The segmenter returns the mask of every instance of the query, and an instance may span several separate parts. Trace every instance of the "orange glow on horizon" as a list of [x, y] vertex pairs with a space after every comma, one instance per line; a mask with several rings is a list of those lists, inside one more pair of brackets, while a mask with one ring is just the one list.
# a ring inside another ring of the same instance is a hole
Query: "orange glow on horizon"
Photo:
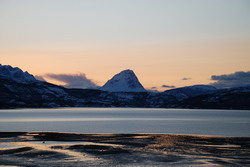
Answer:
[[[69, 48], [41, 50], [37, 49], [17, 50], [12, 51], [6, 50], [0, 50], [1, 57], [0, 60], [2, 64], [21, 68], [22, 70], [27, 71], [34, 75], [42, 75], [48, 73], [63, 74], [73, 74], [81, 72], [86, 74], [88, 78], [93, 79], [100, 87], [115, 74], [125, 69], [130, 69], [134, 70], [137, 76], [145, 88], [158, 87], [161, 91], [166, 89], [164, 88], [160, 88], [161, 85], [173, 85], [177, 87], [199, 84], [207, 84], [211, 83], [210, 76], [231, 73], [237, 71], [248, 71], [250, 66], [250, 55], [249, 57], [250, 49], [249, 42], [244, 42], [208, 44], [197, 44], [169, 46], [169, 45], [156, 46], [152, 45], [148, 46], [108, 46], [84, 48], [77, 48], [69, 49]], [[193, 79], [184, 81], [180, 79], [188, 77]]]

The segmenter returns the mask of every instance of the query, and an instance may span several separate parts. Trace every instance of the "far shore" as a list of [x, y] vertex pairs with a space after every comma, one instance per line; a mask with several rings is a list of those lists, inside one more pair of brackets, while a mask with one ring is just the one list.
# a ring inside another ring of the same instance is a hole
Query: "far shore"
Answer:
[[90, 134], [70, 133], [48, 132], [0, 132], [0, 165], [11, 166], [99, 166], [250, 166], [250, 137], [221, 137], [215, 136], [193, 135], [161, 134]]
[[77, 107], [73, 106], [65, 107], [61, 106], [63, 107], [4, 107], [0, 106], [0, 111], [3, 110], [17, 110], [34, 109], [58, 109], [79, 108], [110, 108], [128, 108], [145, 109], [173, 109], [182, 110], [180, 109], [187, 110], [238, 110], [249, 111], [250, 109], [248, 108], [230, 108], [232, 107], [226, 108], [218, 108], [214, 107], [208, 108], [194, 108], [182, 107], [184, 108], [178, 107], [174, 108], [158, 107], [138, 107], [134, 106], [130, 107], [123, 106], [119, 107], [113, 106], [85, 106]]

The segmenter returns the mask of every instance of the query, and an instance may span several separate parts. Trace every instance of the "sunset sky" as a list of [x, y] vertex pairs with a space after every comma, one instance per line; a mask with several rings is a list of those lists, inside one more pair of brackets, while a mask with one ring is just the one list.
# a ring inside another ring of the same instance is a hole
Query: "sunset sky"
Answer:
[[197, 84], [209, 84], [215, 82], [216, 78], [211, 76], [233, 75], [240, 75], [239, 71], [248, 73], [250, 69], [250, 0], [244, 0], [39, 0], [0, 0], [0, 64], [18, 67], [30, 73], [44, 78], [51, 82], [62, 84], [47, 76], [54, 76], [64, 74], [75, 76], [83, 76], [101, 86], [116, 73], [126, 69], [132, 69], [146, 89], [154, 88], [160, 90], [165, 90], [169, 86], [179, 87]]

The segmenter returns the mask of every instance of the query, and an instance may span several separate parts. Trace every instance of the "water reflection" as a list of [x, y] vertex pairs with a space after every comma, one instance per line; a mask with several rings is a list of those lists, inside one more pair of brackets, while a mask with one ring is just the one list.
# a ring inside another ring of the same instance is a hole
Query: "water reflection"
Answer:
[[89, 133], [168, 133], [191, 134], [233, 136], [250, 136], [249, 126], [250, 128], [250, 111], [244, 110], [199, 110], [177, 109], [145, 109], [123, 108], [65, 108], [61, 109], [32, 109], [10, 110], [0, 110], [0, 131], [51, 131], [66, 132]]

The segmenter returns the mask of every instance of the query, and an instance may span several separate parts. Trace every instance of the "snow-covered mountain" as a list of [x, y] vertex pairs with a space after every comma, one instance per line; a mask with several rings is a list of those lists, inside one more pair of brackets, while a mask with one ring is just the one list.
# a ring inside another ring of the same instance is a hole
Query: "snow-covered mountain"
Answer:
[[70, 89], [45, 82], [36, 80], [31, 74], [24, 72], [18, 68], [14, 68], [10, 66], [4, 66], [0, 65], [0, 109], [13, 108], [26, 108], [59, 107], [138, 107], [171, 108], [202, 108], [225, 109], [250, 109], [250, 87], [235, 88], [219, 90], [211, 86], [205, 85], [198, 85], [187, 87], [179, 88], [163, 92], [154, 93], [146, 91], [145, 90], [138, 80], [133, 71], [129, 70], [126, 70], [116, 75], [104, 85], [104, 88], [110, 91], [105, 91], [93, 89]]
[[22, 83], [26, 84], [29, 83], [33, 83], [37, 81], [33, 75], [32, 75], [27, 72], [23, 72], [22, 70], [17, 67], [14, 68], [8, 65], [1, 65], [0, 63], [0, 76], [1, 78], [5, 78], [8, 79], [13, 80], [18, 83]]
[[0, 108], [6, 108], [31, 107], [50, 107], [69, 106], [78, 102], [78, 99], [70, 96], [66, 92], [64, 88], [56, 85], [41, 81], [36, 80], [35, 77], [27, 72], [23, 72], [21, 69], [7, 65], [0, 65]]
[[178, 104], [183, 108], [194, 108], [215, 109], [245, 109], [249, 110], [250, 108], [250, 86], [244, 86], [246, 87], [242, 87], [223, 89], [219, 89], [214, 93], [197, 96], [195, 96], [185, 99]]
[[196, 96], [207, 94], [215, 93], [218, 90], [214, 87], [209, 85], [192, 85], [194, 86], [190, 86], [178, 88], [170, 90], [165, 91], [166, 94], [168, 95], [172, 95], [178, 97], [179, 99], [183, 99], [191, 97]]
[[132, 70], [127, 69], [127, 70], [122, 71], [114, 76], [104, 84], [104, 86], [100, 89], [103, 90], [113, 92], [144, 92], [146, 91], [142, 85], [139, 81], [135, 74]]

